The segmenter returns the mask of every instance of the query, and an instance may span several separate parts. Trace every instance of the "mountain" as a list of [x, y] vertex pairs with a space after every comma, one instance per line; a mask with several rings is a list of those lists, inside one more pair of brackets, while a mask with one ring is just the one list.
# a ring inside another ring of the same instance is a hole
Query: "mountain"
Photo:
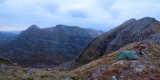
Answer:
[[[136, 27], [135, 31], [136, 30], [141, 30], [138, 32], [133, 34], [135, 34], [134, 38], [131, 34], [133, 29], [133, 26], [129, 33], [125, 34], [125, 35], [122, 40], [129, 41], [135, 40], [135, 41], [129, 43], [123, 46], [116, 50], [106, 51], [106, 53], [104, 52], [103, 56], [102, 56], [97, 59], [83, 65], [77, 65], [80, 67], [73, 69], [69, 71], [63, 67], [42, 68], [38, 68], [24, 67], [11, 63], [10, 65], [10, 60], [6, 59], [0, 58], [0, 71], [1, 75], [0, 79], [5, 80], [16, 80], [20, 79], [25, 80], [159, 80], [160, 78], [160, 58], [159, 28], [159, 21], [156, 20], [152, 18], [147, 17], [139, 20], [135, 20], [138, 22], [144, 19], [148, 20], [151, 19], [151, 23], [150, 26], [144, 27], [146, 28], [141, 29], [139, 29], [143, 27]], [[99, 40], [99, 41], [104, 40], [105, 36], [108, 38], [106, 34], [117, 33], [116, 35], [121, 35], [124, 29], [125, 30], [129, 28], [125, 27], [124, 26], [123, 29], [119, 29], [123, 28], [119, 26], [120, 28], [116, 27], [118, 28], [112, 29], [112, 30], [97, 37], [90, 42], [86, 48], [90, 45], [93, 49], [93, 45], [91, 45], [94, 41]], [[122, 51], [130, 51], [134, 52], [135, 55], [139, 57], [135, 60], [130, 60], [124, 59], [126, 60], [120, 60], [116, 59]], [[132, 19], [126, 22], [127, 24], [128, 22], [128, 27], [132, 24], [129, 22], [136, 19]], [[141, 37], [136, 38], [136, 36], [141, 33], [145, 33], [147, 34], [140, 35]], [[139, 55], [140, 48], [143, 54], [144, 55]], [[126, 35], [131, 36], [133, 37], [131, 38], [132, 37], [126, 38], [125, 38]], [[99, 46], [104, 46], [104, 44], [99, 44]], [[86, 59], [90, 57], [88, 57], [82, 56]], [[39, 29], [36, 25], [34, 28]], [[114, 43], [115, 46], [118, 43]], [[133, 21], [132, 25], [135, 24]], [[31, 31], [33, 32], [37, 31], [36, 29], [35, 31]], [[136, 41], [138, 38], [140, 40]], [[124, 42], [120, 40], [119, 42]], [[93, 58], [94, 58], [92, 54], [91, 56]], [[118, 30], [122, 30], [122, 31], [118, 31]], [[108, 48], [104, 48], [105, 50]], [[125, 25], [125, 22], [124, 24], [121, 25]], [[70, 65], [73, 66], [73, 64]], [[93, 50], [92, 53], [94, 52]], [[93, 55], [96, 56], [98, 55]]]
[[75, 26], [58, 25], [54, 27], [40, 29], [38, 26], [34, 25], [33, 25], [28, 28], [28, 29], [24, 31], [15, 39], [8, 45], [3, 49], [1, 49], [1, 56], [8, 58], [10, 58], [13, 62], [17, 62], [17, 63], [22, 65], [25, 66], [40, 67], [45, 65], [43, 64], [50, 65], [58, 64], [69, 61], [73, 59], [78, 56], [78, 55], [85, 45], [91, 40], [102, 33], [103, 32], [91, 29], [86, 29]]
[[0, 31], [0, 39], [2, 40], [6, 40], [15, 38], [17, 35], [17, 34], [10, 32]]
[[102, 56], [111, 52], [117, 50], [130, 43], [141, 41], [150, 40], [148, 41], [153, 41], [159, 44], [160, 44], [160, 22], [153, 18], [148, 17], [144, 17], [144, 18], [138, 20], [134, 19], [131, 19], [127, 21], [115, 28], [97, 37], [90, 42], [89, 43], [82, 52], [81, 52], [79, 57], [70, 65], [70, 69], [72, 69], [79, 66], [83, 65], [97, 59]]
[[16, 38], [16, 37], [19, 35], [11, 32], [0, 31], [0, 48], [7, 44], [8, 43], [12, 40]]

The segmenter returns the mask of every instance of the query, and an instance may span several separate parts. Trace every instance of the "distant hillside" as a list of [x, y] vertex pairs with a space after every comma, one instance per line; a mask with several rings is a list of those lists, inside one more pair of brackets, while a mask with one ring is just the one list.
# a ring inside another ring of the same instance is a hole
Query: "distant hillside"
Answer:
[[71, 69], [85, 64], [92, 61], [97, 59], [105, 54], [107, 54], [120, 48], [130, 43], [141, 41], [148, 40], [153, 41], [157, 43], [160, 43], [160, 22], [153, 18], [147, 17], [137, 20], [133, 19], [131, 19], [127, 21], [115, 28], [97, 37], [90, 42], [81, 53], [79, 57], [72, 63], [71, 68]]
[[17, 35], [11, 32], [8, 32], [0, 31], [0, 39], [2, 40], [15, 38], [14, 37]]
[[53, 65], [58, 64], [69, 61], [77, 57], [80, 52], [88, 42], [103, 32], [91, 29], [86, 29], [74, 26], [58, 25], [54, 27], [40, 29], [38, 26], [34, 25], [33, 25], [28, 28], [28, 29], [24, 31], [15, 39], [9, 44], [5, 46], [5, 48], [0, 50], [3, 57], [9, 58], [14, 62], [16, 62], [22, 65], [27, 66], [40, 67], [45, 66], [42, 64]]
[[7, 44], [8, 43], [12, 40], [16, 38], [16, 37], [19, 35], [11, 32], [8, 32], [0, 31], [0, 48]]

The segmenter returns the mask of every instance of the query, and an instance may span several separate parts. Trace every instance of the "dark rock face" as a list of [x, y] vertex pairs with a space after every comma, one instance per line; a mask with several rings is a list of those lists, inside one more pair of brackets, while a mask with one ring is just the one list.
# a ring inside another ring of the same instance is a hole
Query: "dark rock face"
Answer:
[[72, 68], [71, 69], [87, 63], [97, 59], [105, 54], [107, 54], [124, 46], [129, 43], [136, 42], [140, 41], [147, 40], [153, 41], [157, 43], [160, 43], [160, 22], [154, 19], [155, 18], [146, 17], [139, 20], [131, 19], [125, 22], [119, 26], [109, 31], [94, 39], [90, 42], [82, 52], [78, 58], [73, 62], [70, 68]]
[[11, 46], [8, 46], [6, 51], [1, 51], [3, 57], [5, 57], [9, 58], [13, 61], [23, 65], [26, 66], [28, 66], [29, 65], [34, 67], [38, 65], [39, 66], [38, 64], [45, 64], [49, 65], [58, 64], [71, 60], [78, 56], [78, 55], [85, 45], [91, 40], [102, 33], [101, 31], [98, 31], [90, 29], [86, 29], [74, 26], [57, 25], [56, 27], [47, 28], [41, 29], [35, 25], [33, 25], [19, 35], [19, 37], [18, 37], [9, 44]]

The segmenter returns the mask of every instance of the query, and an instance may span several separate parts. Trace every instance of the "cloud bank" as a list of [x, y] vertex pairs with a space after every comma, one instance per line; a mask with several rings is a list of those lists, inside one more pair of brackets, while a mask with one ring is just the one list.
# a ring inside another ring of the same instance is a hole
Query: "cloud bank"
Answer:
[[108, 30], [115, 27], [120, 24], [129, 19], [132, 18], [140, 19], [140, 18], [148, 16], [153, 17], [159, 20], [160, 20], [160, 14], [159, 16], [160, 10], [160, 0], [24, 0], [0, 0], [0, 30], [21, 30], [25, 29], [30, 26], [30, 25], [35, 24], [42, 28], [54, 26], [58, 24], [73, 25], [74, 25], [86, 28], [92, 28], [102, 30]]

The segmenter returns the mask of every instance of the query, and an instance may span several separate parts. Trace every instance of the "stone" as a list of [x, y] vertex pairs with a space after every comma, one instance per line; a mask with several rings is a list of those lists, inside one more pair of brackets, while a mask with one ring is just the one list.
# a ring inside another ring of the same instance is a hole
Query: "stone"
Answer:
[[144, 63], [148, 64], [150, 62], [146, 61]]
[[29, 74], [33, 72], [35, 70], [30, 70], [26, 72], [29, 73]]
[[66, 78], [63, 80], [74, 80], [71, 78]]
[[131, 69], [135, 67], [136, 65], [136, 63], [132, 63], [130, 66]]
[[5, 72], [5, 70], [6, 69], [2, 68], [1, 67], [0, 72]]
[[117, 80], [116, 76], [112, 76], [112, 78], [113, 80]]
[[19, 65], [17, 63], [13, 63], [15, 65]]
[[27, 77], [24, 77], [20, 80], [27, 80]]
[[135, 72], [142, 72], [143, 70], [139, 68], [134, 69], [137, 71]]
[[3, 64], [0, 66], [3, 68], [6, 66]]
[[139, 65], [137, 66], [144, 70], [145, 69], [147, 68], [143, 65]]

